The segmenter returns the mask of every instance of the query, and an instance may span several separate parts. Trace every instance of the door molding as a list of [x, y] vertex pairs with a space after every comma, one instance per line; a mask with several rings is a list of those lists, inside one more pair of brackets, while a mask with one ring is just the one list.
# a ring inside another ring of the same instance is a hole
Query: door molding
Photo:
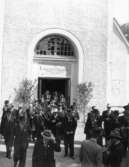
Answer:
[[35, 52], [34, 54], [34, 49], [39, 40], [44, 37], [48, 35], [54, 34], [58, 34], [63, 36], [67, 38], [71, 41], [73, 45], [75, 50], [76, 56], [78, 59], [78, 83], [81, 83], [83, 80], [84, 64], [84, 52], [80, 41], [76, 36], [76, 35], [71, 32], [70, 31], [58, 28], [49, 28], [51, 29], [47, 29], [40, 33], [35, 36], [32, 40], [29, 47], [28, 52], [28, 72], [27, 70], [28, 74], [28, 78], [32, 78], [30, 77], [33, 76], [33, 62], [34, 64], [33, 60], [34, 56]]

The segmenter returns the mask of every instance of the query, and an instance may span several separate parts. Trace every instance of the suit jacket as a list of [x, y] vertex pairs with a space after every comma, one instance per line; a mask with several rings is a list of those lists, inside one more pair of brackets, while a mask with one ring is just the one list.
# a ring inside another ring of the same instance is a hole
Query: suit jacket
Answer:
[[76, 128], [76, 122], [73, 116], [72, 115], [70, 116], [67, 115], [64, 119], [64, 126], [63, 124], [64, 128], [63, 127], [64, 131], [64, 135], [67, 135], [67, 133], [73, 134], [73, 136]]
[[98, 145], [95, 139], [89, 139], [91, 140], [86, 140], [82, 142], [80, 152], [80, 156], [81, 166], [84, 167], [101, 167], [103, 166], [102, 161], [102, 147]]

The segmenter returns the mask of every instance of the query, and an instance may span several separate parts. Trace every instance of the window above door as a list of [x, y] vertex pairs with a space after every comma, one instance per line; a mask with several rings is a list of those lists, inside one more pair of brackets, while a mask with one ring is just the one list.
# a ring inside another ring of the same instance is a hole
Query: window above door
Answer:
[[56, 56], [67, 57], [71, 57], [75, 56], [74, 49], [73, 45], [72, 45], [71, 41], [60, 35], [50, 35], [48, 36], [47, 36], [41, 39], [37, 44], [34, 51], [37, 56]]

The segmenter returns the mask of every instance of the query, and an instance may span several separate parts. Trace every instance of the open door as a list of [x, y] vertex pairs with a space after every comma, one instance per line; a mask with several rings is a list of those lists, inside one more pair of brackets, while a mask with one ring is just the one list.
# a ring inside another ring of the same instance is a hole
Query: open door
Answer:
[[69, 106], [70, 105], [70, 101], [71, 89], [71, 82], [70, 78], [38, 78], [38, 98], [40, 99], [43, 94], [44, 94], [46, 90], [49, 90], [52, 94], [55, 90], [56, 91], [61, 94], [65, 94], [64, 95], [67, 100]]

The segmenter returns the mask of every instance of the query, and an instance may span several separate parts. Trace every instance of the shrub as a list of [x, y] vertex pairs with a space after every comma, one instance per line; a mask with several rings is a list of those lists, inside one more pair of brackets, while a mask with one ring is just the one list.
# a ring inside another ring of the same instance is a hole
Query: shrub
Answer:
[[32, 100], [33, 93], [35, 88], [35, 80], [34, 82], [30, 80], [29, 81], [26, 77], [26, 79], [23, 79], [20, 83], [18, 89], [15, 89], [15, 95], [16, 93], [15, 97], [14, 102], [18, 103], [22, 104], [20, 103], [25, 104], [30, 104]]
[[86, 108], [87, 106], [93, 96], [92, 94], [93, 90], [93, 84], [90, 82], [85, 82], [87, 83], [82, 83], [77, 86], [77, 105], [80, 112], [82, 112], [84, 120], [85, 122]]

